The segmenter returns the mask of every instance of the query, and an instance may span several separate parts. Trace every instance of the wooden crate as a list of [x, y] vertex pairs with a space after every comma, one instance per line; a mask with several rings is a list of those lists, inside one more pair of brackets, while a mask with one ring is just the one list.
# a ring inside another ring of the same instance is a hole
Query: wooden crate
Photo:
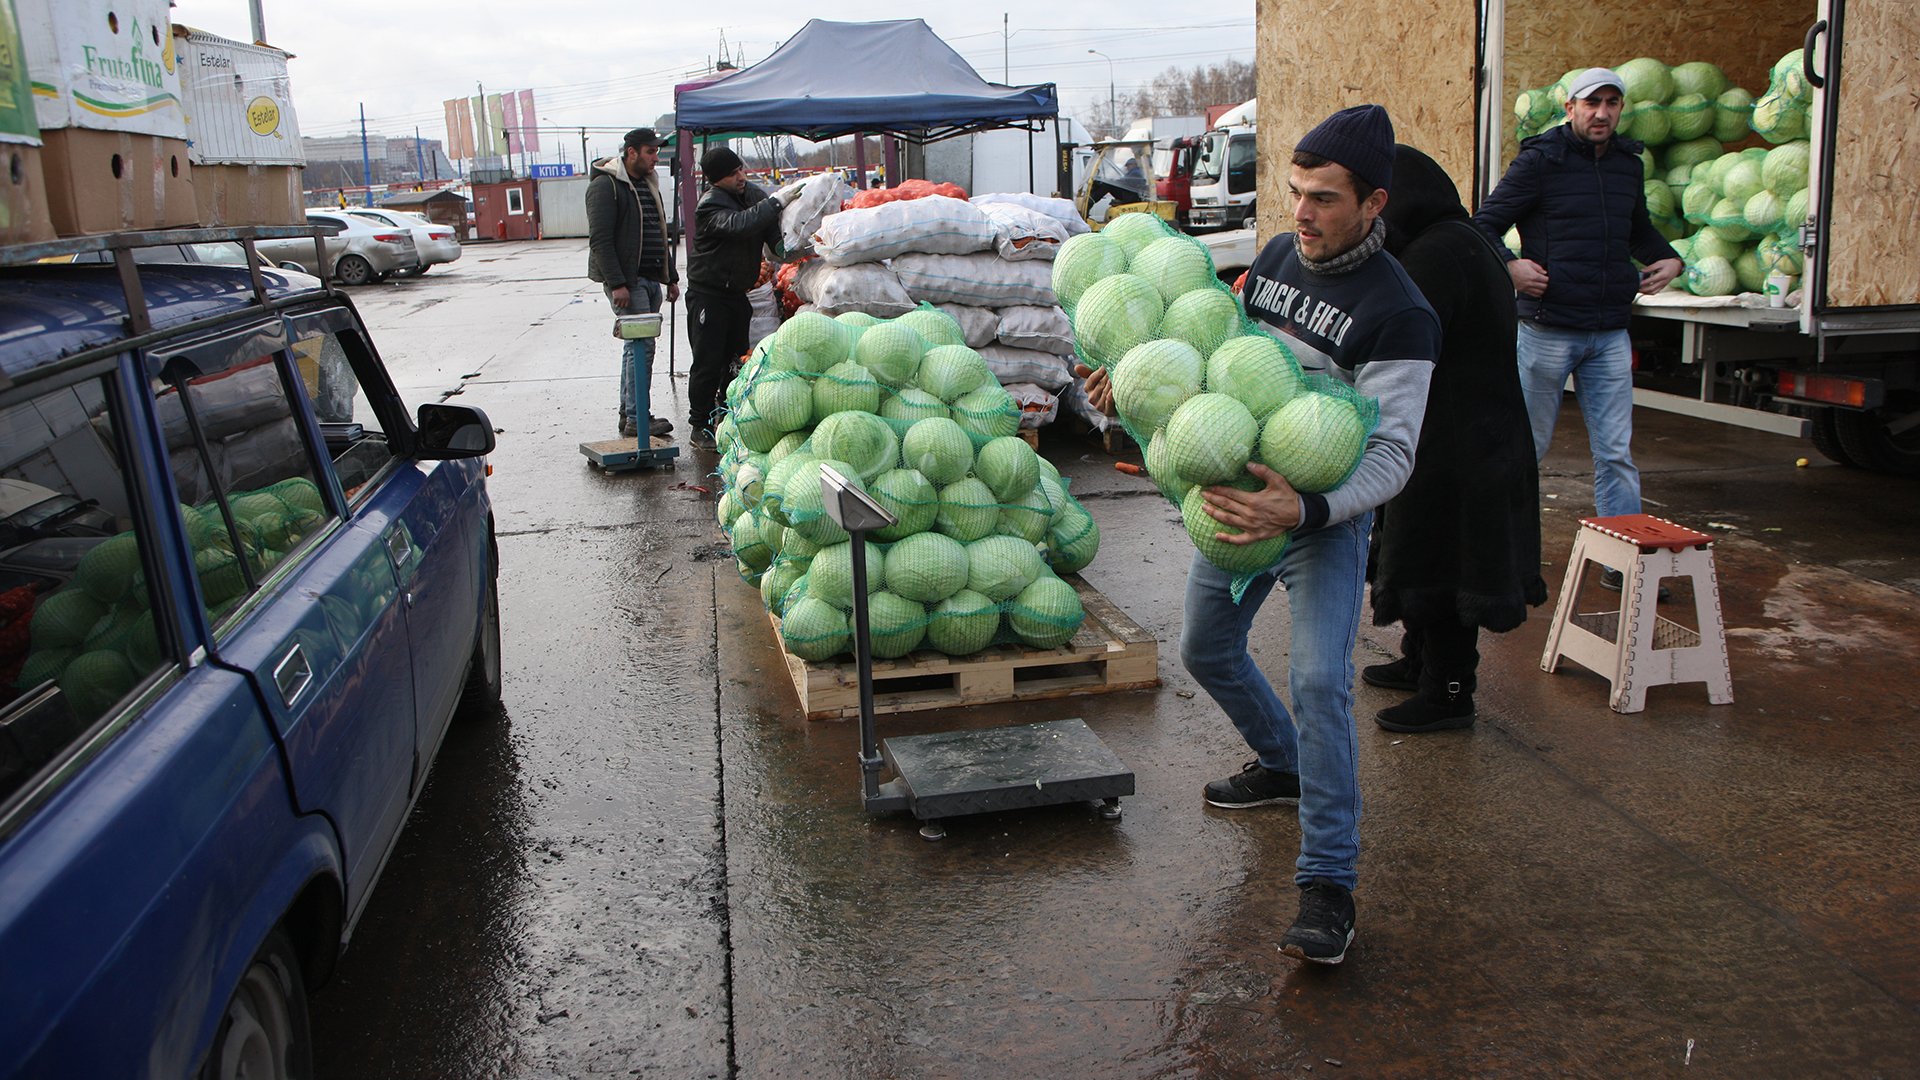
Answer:
[[[873, 661], [874, 705], [877, 714], [1102, 693], [1157, 686], [1157, 640], [1075, 573], [1063, 577], [1078, 593], [1087, 618], [1073, 639], [1062, 648], [1040, 649], [1016, 645], [993, 646], [969, 657], [951, 657], [928, 648], [898, 659]], [[857, 664], [850, 658], [810, 663], [783, 650], [783, 655], [806, 719], [850, 718], [860, 715]], [[779, 618], [768, 613], [778, 641]]]

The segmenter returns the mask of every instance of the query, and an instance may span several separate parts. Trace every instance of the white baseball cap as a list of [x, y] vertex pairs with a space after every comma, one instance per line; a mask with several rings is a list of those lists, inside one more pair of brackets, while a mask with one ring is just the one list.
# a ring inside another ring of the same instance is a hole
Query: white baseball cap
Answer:
[[1603, 87], [1612, 86], [1625, 94], [1624, 80], [1612, 70], [1602, 67], [1594, 67], [1586, 70], [1576, 77], [1569, 87], [1569, 98], [1581, 99], [1587, 97]]

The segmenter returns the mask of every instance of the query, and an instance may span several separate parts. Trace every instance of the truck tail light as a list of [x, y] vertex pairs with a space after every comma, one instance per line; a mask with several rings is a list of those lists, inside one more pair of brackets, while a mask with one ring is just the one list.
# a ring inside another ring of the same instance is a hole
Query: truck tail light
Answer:
[[1868, 389], [1865, 381], [1851, 377], [1784, 372], [1778, 372], [1776, 383], [1776, 394], [1780, 396], [1861, 408], [1868, 407]]

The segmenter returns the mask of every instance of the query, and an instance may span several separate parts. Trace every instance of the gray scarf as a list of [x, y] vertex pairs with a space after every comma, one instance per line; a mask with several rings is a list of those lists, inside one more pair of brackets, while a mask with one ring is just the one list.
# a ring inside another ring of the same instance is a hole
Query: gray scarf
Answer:
[[1299, 261], [1310, 272], [1321, 275], [1338, 275], [1351, 271], [1382, 250], [1384, 246], [1387, 226], [1384, 217], [1377, 217], [1365, 238], [1351, 249], [1322, 262], [1315, 262], [1300, 251], [1296, 240], [1296, 254]]

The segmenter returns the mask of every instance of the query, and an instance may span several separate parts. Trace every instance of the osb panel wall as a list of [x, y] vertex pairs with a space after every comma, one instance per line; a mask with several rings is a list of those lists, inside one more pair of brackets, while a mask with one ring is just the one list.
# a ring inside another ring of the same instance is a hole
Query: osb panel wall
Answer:
[[1827, 300], [1834, 307], [1920, 303], [1920, 176], [1920, 88], [1913, 79], [1920, 66], [1920, 19], [1911, 0], [1851, 0], [1847, 6], [1840, 53], [1839, 116], [1834, 135], [1834, 176], [1828, 262]]
[[[1733, 82], [1759, 96], [1767, 90], [1767, 73], [1776, 60], [1802, 43], [1806, 29], [1815, 20], [1814, 0], [1690, 0], [1684, 3], [1633, 3], [1583, 7], [1532, 0], [1509, 0], [1505, 5], [1506, 32], [1502, 94], [1502, 163], [1510, 162], [1518, 150], [1513, 137], [1512, 103], [1520, 91], [1547, 86], [1575, 67], [1617, 65], [1635, 57], [1650, 56], [1670, 64], [1702, 60], [1718, 64]], [[1912, 0], [1885, 0], [1893, 4], [1911, 4]]]
[[1258, 236], [1263, 239], [1291, 230], [1285, 193], [1287, 163], [1299, 138], [1333, 111], [1373, 102], [1389, 110], [1398, 140], [1426, 151], [1459, 183], [1471, 176], [1473, 154], [1475, 5], [1461, 2], [1409, 3], [1405, 0], [1258, 0], [1256, 18], [1258, 95], [1260, 103], [1258, 142], [1260, 186]]

